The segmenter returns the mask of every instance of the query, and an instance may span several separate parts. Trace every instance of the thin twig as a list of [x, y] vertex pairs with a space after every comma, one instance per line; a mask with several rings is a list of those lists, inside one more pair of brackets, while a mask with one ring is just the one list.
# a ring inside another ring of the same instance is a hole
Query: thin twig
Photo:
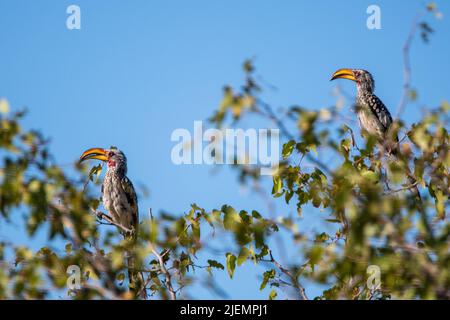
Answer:
[[100, 220], [105, 220], [111, 225], [113, 225], [117, 227], [126, 233], [129, 234], [133, 232], [132, 230], [124, 226], [119, 223], [115, 222], [110, 216], [102, 212], [92, 209], [91, 213], [92, 212]]
[[416, 32], [418, 25], [418, 21], [422, 14], [423, 13], [419, 13], [415, 17], [411, 28], [403, 47], [403, 73], [404, 79], [403, 86], [403, 90], [400, 102], [397, 108], [396, 119], [399, 119], [406, 106], [408, 97], [410, 93], [411, 83], [411, 73], [410, 58], [409, 54], [412, 41]]
[[161, 271], [164, 274], [165, 278], [165, 283], [167, 288], [169, 292], [170, 298], [172, 300], [176, 300], [176, 290], [174, 290], [172, 283], [171, 275], [170, 273], [165, 266], [165, 263], [163, 257], [159, 254], [158, 254], [156, 250], [151, 245], [151, 250], [153, 254], [158, 260], [160, 265]]
[[388, 195], [396, 193], [407, 190], [415, 188], [418, 184], [418, 181], [417, 181], [412, 184], [399, 189], [393, 190], [388, 191], [390, 192], [384, 193], [384, 195]]
[[[189, 225], [185, 226], [184, 230], [178, 235], [175, 241], [175, 243], [178, 243], [183, 233], [186, 232], [189, 227], [191, 227], [191, 224], [187, 224]], [[162, 257], [163, 257], [169, 253], [169, 252], [173, 250], [171, 249], [166, 249], [161, 256]]]
[[[280, 131], [287, 139], [296, 141], [295, 140], [295, 138], [293, 134], [288, 130], [284, 124], [277, 116], [270, 105], [260, 99], [257, 99], [258, 104], [262, 106], [266, 113], [266, 115], [270, 120], [274, 121], [280, 130]], [[317, 166], [323, 171], [331, 175], [331, 171], [326, 164], [319, 160], [313, 157], [310, 153], [306, 153], [306, 158], [311, 162]], [[263, 114], [261, 111], [259, 112]]]
[[302, 300], [309, 300], [306, 294], [304, 287], [300, 285], [299, 280], [298, 282], [298, 277], [292, 274], [289, 270], [285, 268], [273, 258], [273, 256], [271, 250], [269, 252], [270, 258], [270, 262], [272, 262], [279, 270], [290, 278], [292, 286], [293, 286], [297, 289]]
[[293, 134], [291, 134], [282, 121], [278, 118], [273, 110], [269, 104], [265, 102], [260, 99], [257, 99], [258, 104], [266, 111], [267, 115], [279, 128], [282, 133], [283, 134], [290, 140], [295, 140]]

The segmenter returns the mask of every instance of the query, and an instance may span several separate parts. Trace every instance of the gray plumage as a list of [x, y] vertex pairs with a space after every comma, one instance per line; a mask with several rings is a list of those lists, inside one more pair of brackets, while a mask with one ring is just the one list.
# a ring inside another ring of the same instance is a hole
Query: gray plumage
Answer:
[[[107, 169], [102, 186], [102, 200], [104, 206], [116, 223], [121, 225], [130, 230], [129, 233], [121, 231], [125, 239], [129, 239], [134, 247], [136, 240], [139, 222], [137, 196], [132, 183], [127, 176], [127, 160], [123, 152], [117, 149], [106, 150], [108, 159], [107, 164]], [[144, 282], [140, 273], [136, 271], [135, 257], [133, 253], [127, 251], [127, 262], [129, 282], [130, 289], [136, 294], [146, 299], [146, 294], [145, 290], [140, 290]]]
[[[379, 141], [383, 143], [387, 137], [386, 135], [388, 132], [392, 124], [392, 117], [389, 111], [383, 103], [373, 92], [375, 88], [375, 84], [372, 76], [368, 71], [359, 69], [357, 70], [352, 70], [357, 80], [357, 94], [355, 110], [357, 114], [361, 129], [362, 129], [371, 135], [374, 135]], [[394, 140], [398, 140], [395, 137]]]
[[138, 223], [138, 206], [136, 193], [132, 183], [126, 175], [127, 171], [127, 160], [124, 154], [120, 150], [112, 149], [107, 151], [109, 159], [107, 163], [107, 168], [102, 187], [102, 200], [105, 208], [113, 219], [118, 223], [135, 233]]
[[[107, 168], [102, 186], [102, 198], [103, 204], [113, 222], [124, 228], [118, 228], [123, 236], [127, 247], [134, 247], [137, 243], [137, 238], [139, 221], [137, 196], [133, 185], [126, 175], [127, 173], [127, 160], [123, 152], [113, 147], [109, 149], [97, 148], [91, 148], [85, 151], [80, 158], [80, 161], [95, 159], [103, 161], [107, 163]], [[137, 270], [135, 262], [136, 258], [134, 250], [126, 250], [126, 257], [129, 279], [129, 287], [135, 294], [145, 298], [147, 297], [141, 273]]]

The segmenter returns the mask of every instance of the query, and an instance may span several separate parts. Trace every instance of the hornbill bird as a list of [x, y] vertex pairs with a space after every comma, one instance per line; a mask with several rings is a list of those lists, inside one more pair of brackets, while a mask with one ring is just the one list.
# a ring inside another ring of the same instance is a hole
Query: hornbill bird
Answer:
[[[123, 152], [113, 147], [109, 149], [97, 148], [90, 148], [83, 153], [80, 158], [80, 162], [91, 159], [96, 159], [107, 163], [107, 168], [101, 189], [102, 193], [102, 202], [110, 217], [115, 223], [123, 227], [120, 231], [124, 238], [133, 245], [136, 243], [139, 219], [137, 196], [132, 183], [127, 176], [127, 160]], [[130, 289], [136, 293], [141, 288], [142, 282], [140, 274], [135, 270], [135, 260], [132, 254], [128, 252], [127, 263]]]
[[[394, 131], [392, 125], [393, 121], [390, 112], [380, 99], [374, 94], [375, 84], [373, 77], [368, 71], [360, 69], [352, 69], [344, 68], [336, 71], [332, 76], [331, 81], [340, 78], [351, 80], [355, 82], [357, 87], [356, 106], [355, 110], [363, 133], [367, 133], [375, 137], [380, 145], [387, 151], [388, 155], [397, 156], [399, 150], [398, 145], [399, 143], [397, 135]], [[416, 180], [407, 167], [407, 176], [412, 185], [416, 185]], [[411, 189], [416, 198], [420, 199], [420, 195], [417, 186]]]

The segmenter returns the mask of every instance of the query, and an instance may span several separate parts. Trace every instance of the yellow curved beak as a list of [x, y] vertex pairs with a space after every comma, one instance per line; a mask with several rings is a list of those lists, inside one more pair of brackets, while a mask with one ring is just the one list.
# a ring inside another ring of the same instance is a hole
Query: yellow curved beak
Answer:
[[106, 150], [102, 148], [90, 148], [83, 153], [80, 158], [80, 162], [91, 159], [95, 159], [103, 161], [107, 161], [108, 159], [106, 154]]
[[348, 79], [349, 80], [356, 81], [356, 79], [354, 75], [352, 70], [347, 68], [343, 68], [338, 70], [333, 74], [331, 79], [329, 80], [331, 81], [340, 78]]

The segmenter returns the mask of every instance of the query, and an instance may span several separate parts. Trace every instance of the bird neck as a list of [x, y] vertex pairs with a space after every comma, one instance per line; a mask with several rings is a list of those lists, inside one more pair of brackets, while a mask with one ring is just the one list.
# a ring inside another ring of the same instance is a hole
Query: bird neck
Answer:
[[357, 82], [357, 93], [359, 97], [363, 97], [368, 95], [372, 95], [373, 93], [373, 86], [371, 83], [365, 82]]
[[106, 175], [111, 176], [115, 176], [122, 177], [126, 175], [126, 167], [125, 167], [122, 165], [117, 165], [119, 164], [112, 165], [108, 164], [107, 168]]

